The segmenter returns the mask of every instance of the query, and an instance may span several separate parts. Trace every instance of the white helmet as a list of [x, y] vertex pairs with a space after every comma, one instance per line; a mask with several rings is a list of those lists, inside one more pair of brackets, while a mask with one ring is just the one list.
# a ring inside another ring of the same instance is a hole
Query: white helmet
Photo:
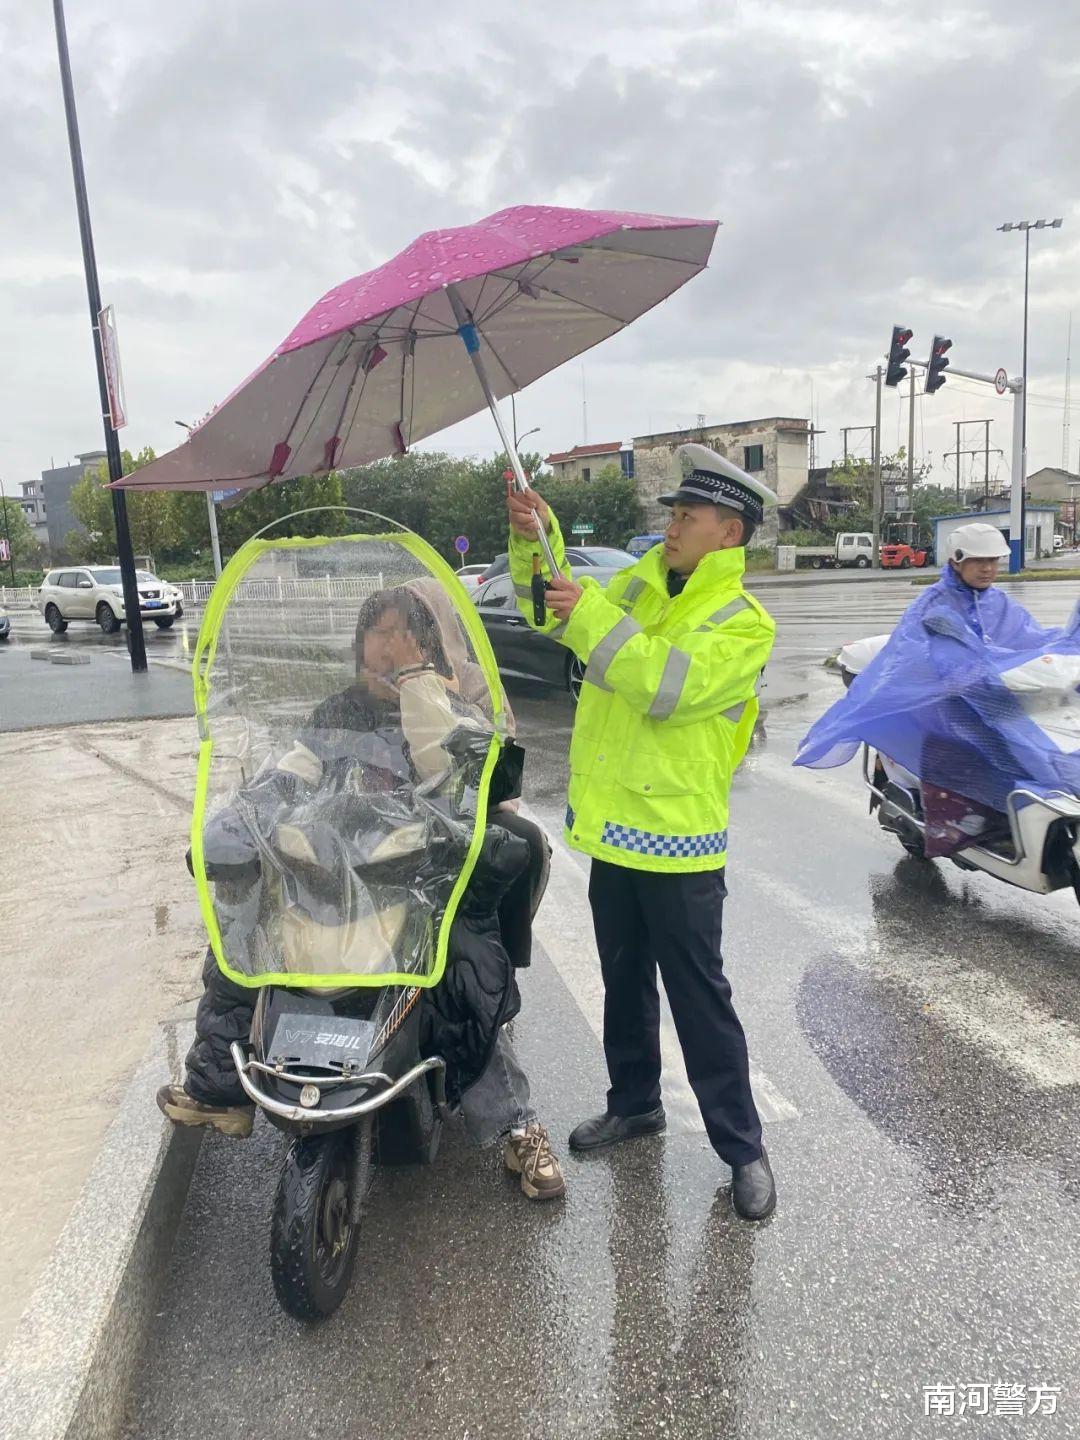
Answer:
[[1007, 559], [1010, 554], [1009, 546], [1001, 532], [993, 525], [982, 522], [974, 522], [957, 528], [950, 537], [948, 543], [948, 558], [958, 562], [970, 559]]

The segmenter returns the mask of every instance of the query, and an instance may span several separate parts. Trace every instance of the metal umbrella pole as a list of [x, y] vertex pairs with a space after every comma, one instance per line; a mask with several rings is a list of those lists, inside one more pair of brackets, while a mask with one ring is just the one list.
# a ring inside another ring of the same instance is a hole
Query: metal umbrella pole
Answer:
[[[448, 285], [446, 289], [453, 312], [458, 324], [458, 333], [465, 345], [486, 401], [513, 469], [516, 488], [523, 493], [531, 489], [514, 443], [505, 427], [480, 354], [480, 333], [470, 312], [453, 285]], [[545, 530], [537, 525], [537, 538], [553, 578], [560, 573]]]

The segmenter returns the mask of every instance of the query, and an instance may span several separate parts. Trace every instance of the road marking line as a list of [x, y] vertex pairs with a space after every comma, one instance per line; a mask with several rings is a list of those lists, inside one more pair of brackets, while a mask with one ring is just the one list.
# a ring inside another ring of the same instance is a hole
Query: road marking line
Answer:
[[901, 984], [923, 1003], [938, 1022], [1037, 1089], [1047, 1090], [1080, 1084], [1080, 1027], [1032, 1001], [1024, 992], [973, 962], [936, 957], [931, 950], [901, 950], [882, 944], [870, 919], [864, 927], [848, 920], [774, 872], [765, 877], [750, 869], [740, 872], [740, 881], [758, 887], [765, 902], [778, 903], [822, 939], [822, 947], [853, 963], [878, 978]]
[[[540, 816], [523, 804], [522, 813], [548, 833], [553, 849], [548, 890], [534, 922], [536, 933], [596, 1037], [602, 1046], [604, 991], [588, 899], [588, 873], [580, 866], [579, 859]], [[661, 1043], [663, 1065], [661, 1081], [669, 1131], [676, 1133], [705, 1133], [697, 1102], [686, 1073], [682, 1052], [667, 1001], [662, 991]], [[799, 1110], [751, 1060], [750, 1078], [761, 1120], [772, 1123], [798, 1118]]]

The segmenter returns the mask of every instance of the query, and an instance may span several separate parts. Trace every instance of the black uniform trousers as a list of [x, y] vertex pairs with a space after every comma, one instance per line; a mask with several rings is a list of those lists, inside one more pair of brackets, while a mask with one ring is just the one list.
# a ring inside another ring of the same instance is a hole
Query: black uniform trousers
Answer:
[[660, 1005], [656, 979], [659, 966], [691, 1083], [713, 1148], [731, 1166], [749, 1163], [761, 1155], [762, 1132], [749, 1081], [748, 1058], [744, 1033], [732, 1004], [730, 984], [723, 972], [721, 945], [723, 904], [726, 893], [723, 869], [691, 873], [647, 872], [592, 860], [589, 894], [605, 989], [604, 1045], [611, 1086], [608, 1095], [608, 1113], [628, 1117], [656, 1109], [661, 1099]]

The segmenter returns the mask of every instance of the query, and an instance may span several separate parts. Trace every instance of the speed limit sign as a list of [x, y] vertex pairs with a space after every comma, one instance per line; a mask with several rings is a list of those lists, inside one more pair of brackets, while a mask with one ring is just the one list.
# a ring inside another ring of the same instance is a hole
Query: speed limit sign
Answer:
[[999, 368], [995, 375], [994, 383], [996, 391], [1000, 395], [1004, 395], [1008, 387], [1008, 376], [1005, 368]]

